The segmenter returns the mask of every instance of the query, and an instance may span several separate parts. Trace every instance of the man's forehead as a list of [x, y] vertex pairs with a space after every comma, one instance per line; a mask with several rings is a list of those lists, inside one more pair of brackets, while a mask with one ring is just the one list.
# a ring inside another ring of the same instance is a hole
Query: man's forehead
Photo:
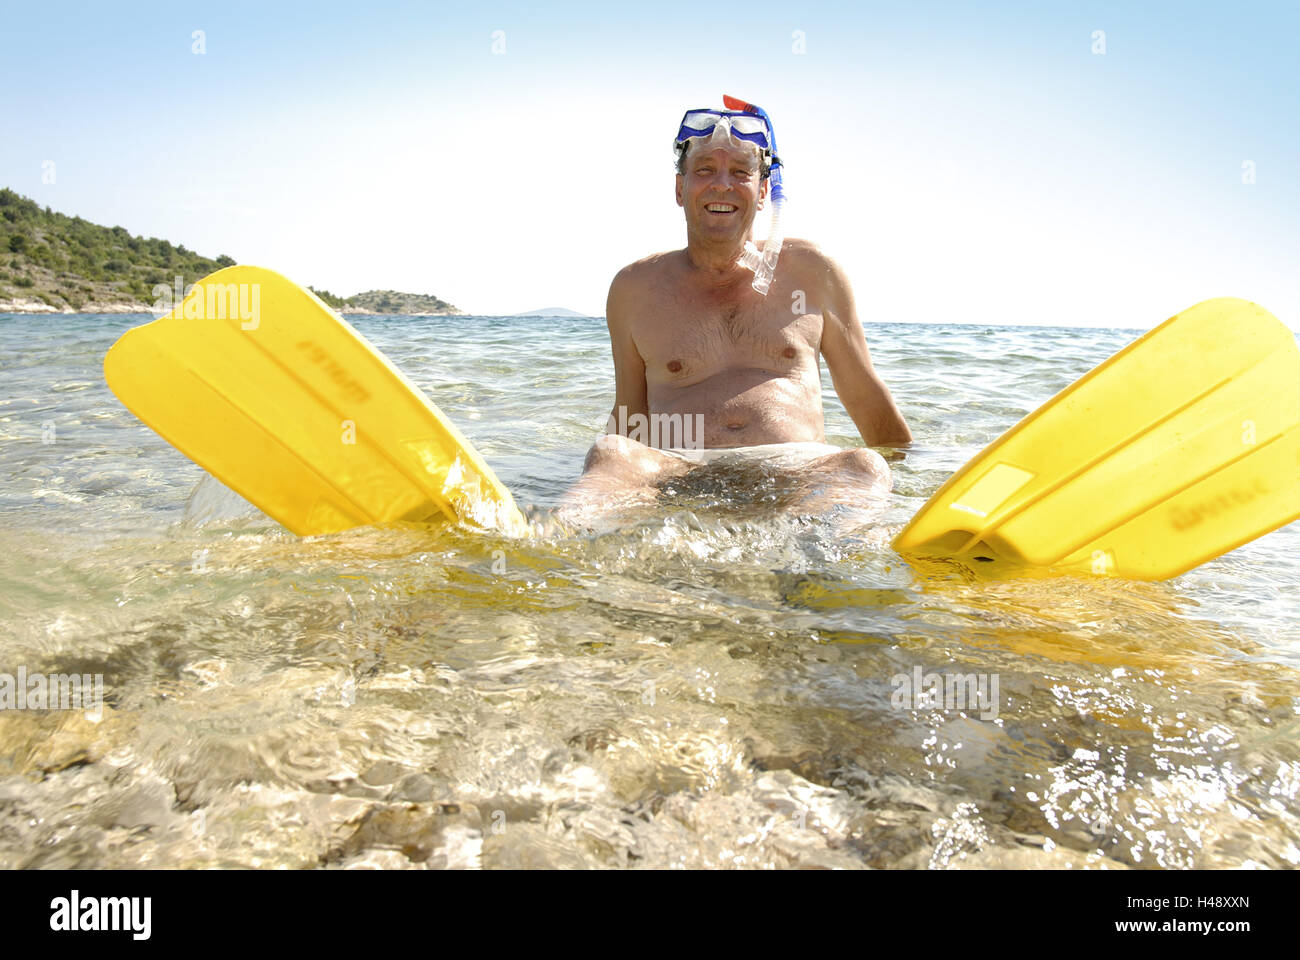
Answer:
[[704, 158], [725, 160], [733, 162], [742, 162], [756, 169], [759, 165], [759, 159], [757, 147], [732, 145], [724, 147], [715, 145], [711, 150], [704, 144], [692, 144], [688, 147], [687, 153], [688, 159], [697, 160]]

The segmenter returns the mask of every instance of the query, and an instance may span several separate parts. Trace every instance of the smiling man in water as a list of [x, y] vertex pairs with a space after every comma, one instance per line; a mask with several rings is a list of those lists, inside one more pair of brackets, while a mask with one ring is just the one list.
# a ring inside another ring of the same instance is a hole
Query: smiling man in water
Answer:
[[751, 251], [750, 264], [779, 254], [779, 267], [765, 276], [742, 263], [758, 211], [780, 195], [780, 164], [769, 119], [758, 109], [726, 97], [730, 111], [688, 111], [677, 138], [676, 200], [686, 214], [687, 248], [653, 255], [623, 268], [613, 280], [606, 305], [615, 366], [615, 400], [607, 431], [589, 451], [582, 477], [570, 492], [566, 506], [572, 515], [650, 497], [659, 483], [704, 463], [741, 459], [768, 462], [820, 487], [820, 507], [831, 490], [835, 500], [880, 497], [893, 483], [883, 457], [867, 447], [845, 450], [825, 443], [819, 357], [824, 356], [838, 396], [867, 445], [899, 445], [911, 441], [911, 432], [873, 366], [844, 271], [808, 241], [790, 239], [781, 244], [776, 216], [768, 249]]

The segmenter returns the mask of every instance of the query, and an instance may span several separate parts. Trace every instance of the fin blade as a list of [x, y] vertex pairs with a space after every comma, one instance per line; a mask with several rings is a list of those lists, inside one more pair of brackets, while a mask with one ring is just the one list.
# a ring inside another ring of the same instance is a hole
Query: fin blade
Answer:
[[[1300, 452], [1300, 356], [1293, 333], [1261, 307], [1243, 300], [1222, 298], [1205, 302], [1176, 315], [1103, 363], [1012, 428], [946, 482], [894, 541], [899, 552], [959, 556], [978, 548], [1015, 563], [1083, 569], [1141, 579], [1166, 579], [1295, 519], [1300, 510], [1296, 481]], [[993, 476], [1030, 475], [1000, 497]], [[972, 512], [972, 500], [984, 505]]]
[[378, 351], [319, 299], [271, 270], [235, 265], [204, 278], [171, 314], [125, 333], [104, 357], [105, 378], [125, 406], [176, 448], [297, 535], [314, 535], [384, 521], [426, 519], [441, 512], [455, 519], [498, 520], [507, 530], [522, 530], [524, 522], [507, 490], [456, 427]]

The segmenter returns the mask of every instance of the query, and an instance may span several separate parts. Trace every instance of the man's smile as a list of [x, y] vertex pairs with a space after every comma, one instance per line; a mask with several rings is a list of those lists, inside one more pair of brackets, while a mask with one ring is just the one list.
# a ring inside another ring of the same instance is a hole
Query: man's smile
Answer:
[[706, 204], [706, 210], [711, 213], [728, 215], [736, 212], [738, 208], [734, 204], [715, 202]]

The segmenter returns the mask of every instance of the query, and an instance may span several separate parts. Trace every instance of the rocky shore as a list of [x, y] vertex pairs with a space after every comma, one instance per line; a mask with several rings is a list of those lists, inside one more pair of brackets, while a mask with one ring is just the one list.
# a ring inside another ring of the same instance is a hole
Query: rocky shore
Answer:
[[69, 306], [55, 307], [36, 299], [16, 298], [7, 300], [0, 298], [0, 314], [20, 314], [24, 313], [45, 314], [146, 314], [151, 312], [151, 305], [133, 301], [104, 303], [88, 301], [75, 310]]
[[[36, 299], [16, 298], [12, 299], [0, 299], [0, 314], [151, 314], [156, 313], [150, 304], [132, 301], [104, 303], [89, 301], [76, 310], [66, 305], [55, 307]], [[406, 317], [464, 315], [462, 310], [452, 307], [446, 309], [414, 311], [378, 310], [372, 307], [346, 306], [335, 310], [338, 314], [364, 316], [400, 313]]]

